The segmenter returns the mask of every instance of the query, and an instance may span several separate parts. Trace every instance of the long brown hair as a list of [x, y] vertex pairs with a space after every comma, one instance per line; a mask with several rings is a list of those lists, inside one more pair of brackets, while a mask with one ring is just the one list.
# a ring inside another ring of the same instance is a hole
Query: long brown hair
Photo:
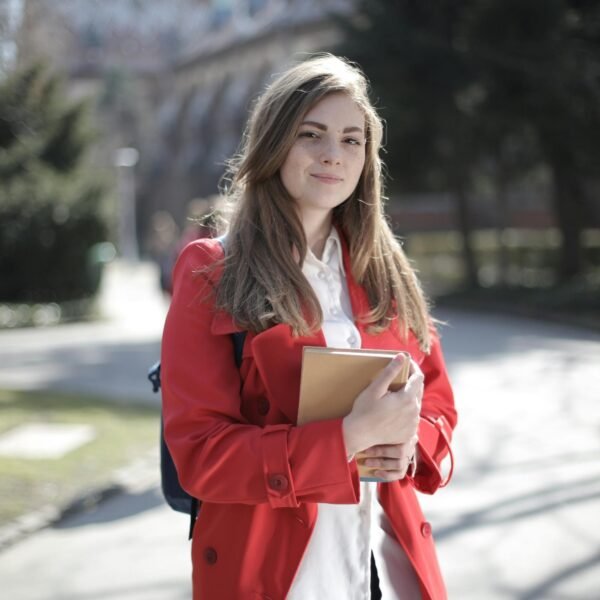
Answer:
[[364, 113], [366, 129], [365, 164], [357, 187], [348, 199], [333, 210], [333, 221], [341, 230], [348, 244], [353, 278], [366, 289], [371, 311], [358, 317], [376, 333], [388, 327], [394, 315], [398, 315], [402, 333], [406, 335], [409, 328], [413, 330], [423, 350], [430, 349], [430, 322], [427, 305], [417, 278], [384, 215], [382, 164], [379, 155], [382, 138], [382, 123], [368, 97], [368, 85], [364, 76], [356, 66], [330, 54], [321, 54], [294, 66], [277, 78], [266, 90], [254, 106], [244, 135], [240, 152], [229, 164], [226, 194], [233, 208], [228, 221], [225, 258], [222, 276], [216, 290], [217, 306], [231, 314], [240, 327], [253, 331], [262, 331], [278, 323], [288, 323], [297, 336], [313, 332], [321, 325], [323, 317], [317, 297], [300, 269], [308, 248], [304, 231], [293, 201], [280, 179], [279, 171], [297, 136], [297, 132], [305, 114], [326, 95], [340, 92], [348, 94]]

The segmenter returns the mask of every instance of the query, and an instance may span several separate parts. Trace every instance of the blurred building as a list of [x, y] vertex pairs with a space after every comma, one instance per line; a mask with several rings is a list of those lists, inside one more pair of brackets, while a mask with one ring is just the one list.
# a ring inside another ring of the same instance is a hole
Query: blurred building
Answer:
[[[129, 0], [0, 0], [0, 68], [44, 58], [52, 67], [67, 74], [72, 97], [95, 97], [97, 126], [104, 134], [92, 160], [94, 168], [112, 170], [115, 153], [119, 147], [137, 147], [141, 158], [136, 168], [138, 238], [144, 243], [151, 237], [152, 216], [163, 210], [171, 214], [180, 229], [184, 227], [190, 200], [215, 194], [226, 160], [236, 151], [251, 103], [274, 76], [306, 53], [333, 48], [340, 35], [335, 16], [353, 14], [354, 0]], [[499, 202], [493, 195], [478, 191], [472, 217], [474, 227], [502, 226], [542, 228], [553, 225], [546, 199], [551, 192], [537, 181], [513, 191], [508, 201]], [[451, 229], [457, 226], [455, 200], [445, 193], [406, 197], [401, 204], [393, 203], [390, 211], [399, 231]]]
[[183, 218], [189, 198], [214, 194], [223, 171], [225, 162], [236, 151], [251, 103], [277, 72], [283, 71], [293, 60], [301, 58], [302, 54], [330, 48], [339, 37], [332, 15], [349, 12], [353, 6], [351, 0], [240, 0], [228, 2], [222, 0], [210, 3], [203, 30], [188, 38], [178, 57], [169, 70], [157, 74], [153, 86], [156, 91], [156, 118], [144, 147], [153, 149], [145, 164], [146, 170], [144, 200], [151, 211], [164, 207], [165, 199], [179, 222]]

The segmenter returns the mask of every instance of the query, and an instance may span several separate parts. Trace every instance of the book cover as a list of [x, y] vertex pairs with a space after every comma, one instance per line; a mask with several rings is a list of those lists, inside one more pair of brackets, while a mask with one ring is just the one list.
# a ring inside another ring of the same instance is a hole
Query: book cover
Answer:
[[[342, 349], [308, 346], [303, 349], [300, 394], [297, 423], [300, 425], [315, 421], [342, 417], [348, 415], [356, 398], [399, 352], [384, 350], [354, 349]], [[403, 387], [407, 381], [410, 367], [410, 356], [404, 352], [405, 358], [401, 371], [389, 388], [394, 391]], [[366, 467], [359, 463], [360, 480], [377, 481]]]

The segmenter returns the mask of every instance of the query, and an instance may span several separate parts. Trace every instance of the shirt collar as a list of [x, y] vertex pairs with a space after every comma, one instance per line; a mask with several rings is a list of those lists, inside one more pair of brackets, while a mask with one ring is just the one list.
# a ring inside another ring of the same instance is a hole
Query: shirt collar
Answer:
[[340, 237], [336, 227], [332, 226], [325, 243], [321, 260], [319, 261], [310, 249], [307, 249], [307, 255], [305, 261], [311, 264], [317, 264], [320, 262], [331, 266], [332, 260], [334, 256], [337, 258], [337, 262], [341, 273], [346, 276], [344, 268], [342, 246]]

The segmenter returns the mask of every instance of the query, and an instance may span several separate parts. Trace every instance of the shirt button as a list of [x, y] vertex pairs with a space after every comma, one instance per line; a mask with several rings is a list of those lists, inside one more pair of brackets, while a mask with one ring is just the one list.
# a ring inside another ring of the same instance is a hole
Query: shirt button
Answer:
[[432, 527], [430, 523], [428, 522], [423, 522], [421, 526], [421, 532], [423, 536], [423, 537], [427, 537], [431, 536], [432, 532]]
[[353, 347], [357, 344], [357, 338], [353, 335], [351, 335], [351, 336], [347, 338], [347, 342]]
[[204, 558], [207, 564], [212, 565], [214, 565], [217, 561], [217, 553], [215, 549], [211, 547], [207, 547], [204, 551]]
[[271, 489], [278, 491], [285, 491], [288, 487], [288, 480], [284, 475], [280, 474], [270, 475], [268, 482]]
[[330, 312], [331, 312], [332, 316], [333, 314], [334, 316], [339, 314], [339, 309], [335, 307], [332, 307]]
[[324, 271], [320, 270], [318, 273], [318, 278], [323, 279], [327, 278], [326, 277], [326, 275]]
[[270, 404], [269, 402], [266, 398], [262, 397], [258, 399], [257, 404], [257, 408], [259, 415], [263, 416], [267, 415], [270, 409]]

